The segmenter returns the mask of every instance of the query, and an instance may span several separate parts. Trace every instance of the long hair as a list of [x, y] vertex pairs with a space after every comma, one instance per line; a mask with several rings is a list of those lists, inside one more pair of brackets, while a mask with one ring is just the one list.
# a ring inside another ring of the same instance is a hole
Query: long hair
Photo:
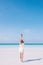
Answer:
[[22, 40], [20, 40], [21, 45], [23, 43], [25, 42]]
[[21, 44], [24, 43], [23, 38], [23, 34], [21, 34], [21, 38], [20, 42]]

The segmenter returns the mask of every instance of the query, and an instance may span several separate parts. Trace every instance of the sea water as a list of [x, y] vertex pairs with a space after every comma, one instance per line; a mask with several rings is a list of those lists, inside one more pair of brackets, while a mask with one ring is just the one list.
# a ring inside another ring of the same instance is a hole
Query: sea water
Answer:
[[[18, 47], [19, 45], [19, 43], [0, 43], [0, 47]], [[24, 46], [43, 46], [43, 43], [24, 43]]]

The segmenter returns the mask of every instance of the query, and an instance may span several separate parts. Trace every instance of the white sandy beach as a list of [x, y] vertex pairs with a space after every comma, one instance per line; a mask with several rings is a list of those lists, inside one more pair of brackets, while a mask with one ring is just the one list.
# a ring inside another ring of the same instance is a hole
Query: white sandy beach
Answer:
[[43, 65], [43, 46], [25, 46], [24, 49], [24, 62], [23, 63], [21, 62], [20, 61], [19, 57], [18, 46], [17, 47], [13, 46], [9, 46], [5, 47], [3, 46], [4, 47], [0, 46], [0, 65], [21, 65], [19, 64], [24, 65]]

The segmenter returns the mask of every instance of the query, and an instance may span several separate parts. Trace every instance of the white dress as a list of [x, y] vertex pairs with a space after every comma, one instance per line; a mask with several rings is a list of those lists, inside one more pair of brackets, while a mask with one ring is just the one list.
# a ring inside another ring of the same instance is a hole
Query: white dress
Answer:
[[23, 52], [24, 50], [24, 44], [25, 43], [19, 45], [19, 52]]

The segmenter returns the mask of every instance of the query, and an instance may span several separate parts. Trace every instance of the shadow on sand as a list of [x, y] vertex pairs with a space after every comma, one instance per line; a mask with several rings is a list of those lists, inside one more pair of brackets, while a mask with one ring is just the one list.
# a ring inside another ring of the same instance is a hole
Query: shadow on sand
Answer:
[[35, 61], [39, 61], [43, 59], [43, 58], [39, 58], [35, 59], [25, 60], [22, 62], [28, 62]]

